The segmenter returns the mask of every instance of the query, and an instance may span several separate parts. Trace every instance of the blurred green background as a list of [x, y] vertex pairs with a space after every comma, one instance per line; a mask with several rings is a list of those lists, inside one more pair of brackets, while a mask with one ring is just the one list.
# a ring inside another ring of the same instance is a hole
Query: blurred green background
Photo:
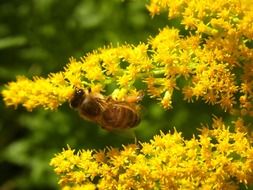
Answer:
[[[0, 0], [0, 86], [2, 90], [7, 82], [14, 80], [16, 75], [24, 75], [30, 78], [35, 75], [46, 77], [50, 72], [61, 71], [71, 56], [78, 58], [93, 50], [105, 45], [126, 43], [137, 45], [140, 41], [145, 42], [150, 35], [155, 35], [159, 29], [166, 25], [176, 25], [176, 21], [167, 21], [166, 14], [151, 18], [145, 7], [146, 1], [134, 0], [125, 1], [115, 0], [74, 0], [70, 1], [52, 0]], [[79, 149], [104, 148], [108, 146], [120, 147], [121, 144], [133, 143], [134, 139], [126, 135], [113, 134], [103, 130], [97, 126], [81, 119], [76, 112], [70, 109], [67, 103], [54, 112], [38, 109], [32, 112], [28, 112], [21, 107], [16, 110], [5, 107], [1, 97], [0, 108], [1, 112], [0, 123], [0, 190], [21, 189], [58, 189], [57, 178], [49, 164], [51, 158], [69, 144], [72, 148]], [[175, 92], [173, 103], [174, 110], [166, 111], [155, 101], [145, 97], [142, 103], [143, 109], [143, 120], [135, 132], [138, 140], [147, 141], [161, 130], [165, 132], [176, 127], [187, 138], [191, 137], [197, 130], [201, 123], [210, 123], [212, 113], [221, 116], [227, 116], [216, 107], [211, 107], [199, 102], [192, 104], [188, 104], [182, 101], [182, 96], [179, 92]]]

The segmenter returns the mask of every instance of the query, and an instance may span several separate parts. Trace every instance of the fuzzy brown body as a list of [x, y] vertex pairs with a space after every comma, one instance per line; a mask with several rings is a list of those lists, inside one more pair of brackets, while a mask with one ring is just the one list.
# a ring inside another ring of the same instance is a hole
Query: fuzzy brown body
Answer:
[[103, 111], [100, 125], [104, 128], [108, 130], [120, 129], [124, 129], [131, 128], [137, 126], [140, 122], [140, 117], [137, 111], [136, 105], [126, 104], [123, 102], [110, 102], [107, 106], [105, 110]]
[[135, 103], [116, 101], [109, 97], [104, 97], [99, 94], [92, 94], [88, 92], [84, 92], [84, 91], [80, 89], [76, 89], [76, 90], [70, 102], [71, 107], [78, 110], [80, 116], [87, 120], [94, 122], [98, 124], [103, 128], [110, 131], [113, 130], [118, 130], [136, 127], [140, 123], [139, 106]]

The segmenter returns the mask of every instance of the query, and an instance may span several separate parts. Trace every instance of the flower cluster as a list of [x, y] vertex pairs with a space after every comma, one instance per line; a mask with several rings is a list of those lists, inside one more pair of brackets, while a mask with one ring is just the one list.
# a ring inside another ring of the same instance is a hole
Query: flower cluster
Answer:
[[[212, 104], [219, 103], [225, 109], [231, 108], [236, 103], [234, 93], [237, 92], [241, 95], [237, 102], [240, 106], [240, 114], [253, 116], [253, 110], [252, 106], [253, 98], [252, 94], [253, 90], [253, 52], [251, 46], [253, 38], [253, 6], [251, 0], [228, 0], [230, 1], [218, 0], [213, 1], [205, 0], [198, 1], [192, 0], [177, 0], [173, 1], [165, 0], [150, 0], [150, 4], [147, 7], [153, 17], [163, 11], [168, 11], [168, 19], [181, 17], [181, 25], [191, 34], [189, 38], [193, 38], [192, 45], [188, 43], [188, 53], [185, 48], [181, 49], [182, 45], [176, 46], [174, 50], [177, 54], [174, 56], [181, 60], [176, 60], [177, 64], [182, 66], [183, 61], [181, 59], [185, 60], [187, 69], [191, 66], [192, 85], [186, 86], [183, 90], [186, 99], [191, 100], [192, 97], [201, 97], [207, 102]], [[230, 72], [235, 70], [239, 71], [240, 75]], [[224, 87], [218, 91], [220, 85]], [[191, 64], [196, 64], [192, 69]], [[219, 80], [221, 76], [223, 79]], [[167, 48], [161, 48], [164, 50]], [[229, 90], [223, 90], [229, 88]]]
[[[88, 54], [79, 60], [71, 59], [63, 72], [51, 74], [47, 78], [35, 77], [32, 81], [20, 76], [16, 82], [10, 82], [2, 93], [7, 106], [22, 104], [29, 110], [41, 105], [46, 108], [55, 109], [64, 102], [70, 99], [75, 87], [84, 88], [89, 88], [93, 91], [100, 93], [110, 94], [114, 99], [123, 100], [130, 95], [138, 95], [143, 89], [150, 96], [160, 101], [164, 108], [172, 108], [172, 96], [175, 89], [181, 90], [184, 95], [185, 100], [191, 101], [201, 99], [210, 104], [218, 104], [225, 110], [233, 111], [242, 115], [253, 115], [253, 108], [252, 104], [253, 98], [253, 51], [248, 45], [252, 43], [253, 33], [253, 12], [251, 6], [247, 6], [247, 1], [233, 0], [227, 2], [222, 0], [210, 1], [202, 0], [197, 3], [193, 0], [189, 1], [178, 1], [154, 0], [147, 6], [152, 15], [157, 14], [164, 9], [169, 11], [169, 18], [178, 17], [182, 18], [181, 23], [190, 34], [182, 36], [178, 29], [166, 27], [161, 30], [158, 35], [149, 39], [147, 43], [142, 43], [136, 46], [126, 45], [115, 47], [105, 47]], [[117, 85], [113, 92], [105, 92], [106, 86], [112, 84]], [[147, 85], [142, 85], [142, 89], [137, 85], [139, 81]], [[184, 82], [179, 85], [179, 80]]]
[[203, 127], [198, 138], [194, 137], [190, 140], [186, 140], [176, 131], [172, 134], [161, 134], [156, 136], [149, 143], [133, 144], [125, 146], [121, 149], [110, 148], [100, 151], [84, 150], [76, 152], [69, 147], [58, 154], [52, 159], [50, 164], [54, 167], [55, 172], [60, 176], [60, 184], [65, 189], [119, 189], [237, 189], [239, 182], [245, 185], [252, 183], [253, 177], [253, 155], [252, 138], [246, 134], [243, 122], [240, 118], [235, 124], [234, 130], [224, 125], [220, 119], [215, 118], [212, 129]]

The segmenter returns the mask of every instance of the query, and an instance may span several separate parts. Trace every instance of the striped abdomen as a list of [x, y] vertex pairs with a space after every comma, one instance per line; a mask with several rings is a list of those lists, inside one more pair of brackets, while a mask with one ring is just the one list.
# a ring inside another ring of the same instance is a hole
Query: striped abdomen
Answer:
[[118, 129], [122, 129], [131, 128], [136, 126], [140, 123], [140, 119], [139, 115], [136, 110], [131, 107], [127, 105], [121, 104], [109, 104], [102, 114], [101, 123], [102, 127], [109, 130]]

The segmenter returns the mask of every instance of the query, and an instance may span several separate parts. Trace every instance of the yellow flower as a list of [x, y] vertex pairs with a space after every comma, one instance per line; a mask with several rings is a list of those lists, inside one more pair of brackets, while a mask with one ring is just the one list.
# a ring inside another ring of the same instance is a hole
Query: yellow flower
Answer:
[[[129, 189], [133, 188], [142, 189], [168, 189], [172, 188], [181, 189], [194, 189], [198, 188], [205, 189], [210, 187], [219, 189], [223, 189], [228, 187], [235, 188], [241, 183], [247, 185], [253, 177], [253, 156], [253, 151], [252, 142], [246, 133], [236, 130], [232, 131], [229, 127], [225, 126], [221, 119], [214, 118], [213, 129], [204, 128], [198, 138], [193, 137], [191, 140], [186, 140], [177, 132], [157, 135], [149, 143], [131, 144], [123, 147], [123, 149], [108, 149], [104, 151], [93, 152], [95, 151], [84, 150], [76, 154], [70, 149], [64, 150], [62, 153], [58, 154], [52, 159], [51, 164], [57, 171], [61, 171], [63, 160], [67, 169], [60, 172], [56, 172], [60, 175], [60, 180], [65, 182], [63, 185], [71, 186], [71, 184], [79, 185], [84, 187], [83, 183], [92, 184], [100, 189]], [[102, 159], [96, 159], [102, 156]], [[99, 179], [93, 181], [95, 178]]]
[[124, 75], [119, 77], [118, 81], [117, 81], [119, 86], [122, 87], [128, 87], [132, 85], [131, 82], [132, 84], [133, 80], [132, 76], [128, 74], [124, 74]]
[[[110, 46], [103, 48], [88, 54], [79, 61], [72, 58], [62, 72], [51, 74], [46, 78], [35, 77], [31, 80], [23, 78], [8, 84], [6, 89], [2, 92], [6, 105], [17, 107], [18, 104], [23, 104], [29, 111], [38, 106], [42, 106], [47, 109], [55, 109], [63, 103], [70, 100], [75, 88], [90, 88], [92, 92], [108, 94], [104, 88], [109, 84], [117, 84], [111, 95], [116, 100], [125, 100], [131, 91], [139, 88], [135, 85], [140, 81], [147, 84], [147, 89], [141, 89], [147, 91], [150, 96], [160, 101], [164, 108], [172, 109], [173, 98], [173, 89], [182, 90], [186, 100], [193, 101], [197, 99], [201, 99], [213, 105], [218, 104], [225, 110], [234, 110], [239, 109], [241, 115], [253, 115], [252, 96], [252, 68], [253, 54], [252, 49], [248, 48], [246, 44], [245, 33], [245, 28], [241, 29], [239, 23], [244, 22], [249, 23], [248, 10], [240, 8], [236, 0], [231, 1], [231, 7], [227, 7], [226, 3], [220, 0], [216, 0], [214, 4], [204, 1], [200, 1], [195, 11], [194, 6], [194, 1], [189, 1], [188, 5], [183, 1], [178, 1], [174, 4], [166, 1], [151, 1], [151, 5], [159, 6], [163, 9], [169, 8], [175, 10], [171, 13], [175, 16], [179, 14], [186, 15], [190, 15], [197, 20], [195, 29], [198, 33], [187, 36], [179, 36], [179, 29], [166, 27], [162, 29], [156, 36], [151, 38], [147, 43], [141, 43], [137, 46], [127, 45], [114, 47]], [[239, 68], [243, 68], [243, 75], [233, 72]], [[178, 85], [178, 80], [182, 80], [181, 76], [185, 82], [179, 89]], [[241, 92], [244, 98], [236, 99], [236, 93]], [[202, 32], [210, 36], [207, 38], [203, 37]], [[240, 84], [235, 80], [239, 78], [242, 79]], [[210, 22], [206, 24], [206, 16]], [[226, 6], [226, 10], [221, 8]], [[237, 108], [238, 102], [241, 103]], [[241, 61], [245, 59], [245, 63]]]
[[[3, 90], [2, 94], [4, 95], [4, 100], [8, 106], [13, 106], [16, 108], [18, 104], [22, 103], [25, 108], [30, 111], [39, 105], [43, 105], [45, 108], [54, 109], [60, 105], [70, 97], [72, 93], [72, 89], [64, 86], [64, 84], [55, 84], [56, 80], [45, 79], [37, 77], [35, 77], [33, 81], [28, 79], [24, 77], [18, 77], [16, 82], [12, 82], [8, 84], [8, 90]], [[62, 80], [56, 82], [62, 83]]]

